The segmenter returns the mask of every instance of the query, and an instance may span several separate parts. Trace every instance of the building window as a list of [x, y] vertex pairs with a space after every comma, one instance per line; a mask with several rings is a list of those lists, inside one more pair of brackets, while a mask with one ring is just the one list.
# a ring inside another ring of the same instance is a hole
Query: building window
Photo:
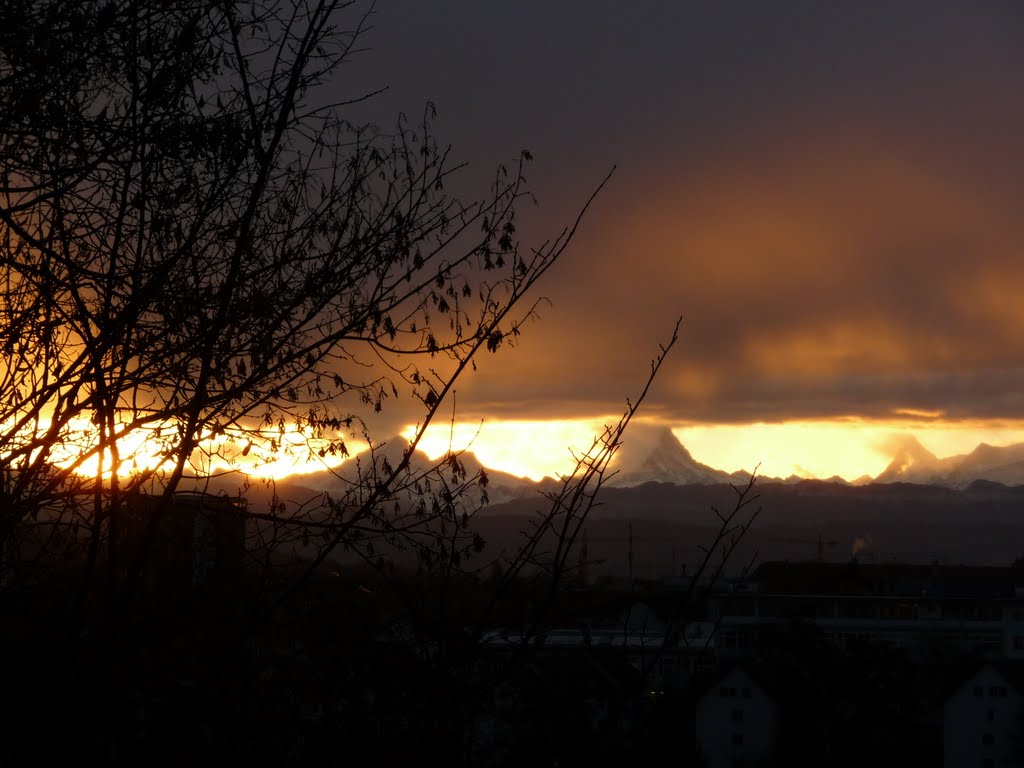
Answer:
[[974, 696], [978, 697], [982, 697], [984, 691], [983, 686], [979, 685], [975, 685], [973, 690]]
[[1006, 686], [991, 686], [989, 692], [990, 696], [997, 697], [1006, 697], [1007, 693]]
[[743, 733], [732, 733], [731, 741], [734, 746], [743, 746]]
[[744, 711], [741, 709], [732, 709], [732, 722], [742, 722], [744, 718]]
[[722, 698], [736, 698], [736, 689], [733, 687], [722, 686], [720, 689], [720, 694]]
[[982, 768], [994, 768], [994, 760], [991, 758], [984, 758], [982, 762]]
[[1024, 651], [1024, 636], [1014, 636], [1013, 641], [1013, 647], [1015, 651]]
[[994, 739], [993, 734], [989, 733], [984, 733], [982, 739], [983, 745], [987, 747], [991, 747], [994, 743]]
[[994, 721], [994, 711], [992, 708], [988, 708], [987, 713], [987, 720], [990, 722]]

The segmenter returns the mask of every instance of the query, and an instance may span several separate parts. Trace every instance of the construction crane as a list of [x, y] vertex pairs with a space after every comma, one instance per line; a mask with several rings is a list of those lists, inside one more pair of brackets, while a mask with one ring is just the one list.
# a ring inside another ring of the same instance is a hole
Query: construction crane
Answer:
[[585, 526], [582, 532], [582, 539], [579, 554], [579, 563], [581, 567], [587, 562], [588, 554], [588, 544], [593, 543], [628, 543], [628, 574], [631, 584], [633, 580], [634, 550], [634, 542], [672, 543], [672, 569], [674, 574], [677, 554], [688, 547], [679, 547], [662, 535], [634, 536], [632, 522], [628, 522], [625, 535], [599, 536], [591, 536]]
[[816, 540], [798, 537], [771, 537], [764, 540], [768, 542], [781, 543], [814, 544], [816, 547], [816, 561], [823, 562], [826, 549], [832, 550], [838, 546], [838, 542], [831, 539], [825, 539], [821, 533], [819, 532]]

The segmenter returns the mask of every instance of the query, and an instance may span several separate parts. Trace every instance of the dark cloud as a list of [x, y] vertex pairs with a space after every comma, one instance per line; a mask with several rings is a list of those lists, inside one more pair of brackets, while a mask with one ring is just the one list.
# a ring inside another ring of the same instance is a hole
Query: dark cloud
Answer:
[[1018, 418], [1024, 411], [1024, 220], [1019, 210], [1024, 191], [1024, 106], [1024, 12], [1018, 3], [906, 2], [630, 3], [585, 1], [418, 2], [381, 2], [372, 47], [357, 78], [395, 86], [373, 109], [413, 109], [429, 97], [442, 109], [438, 127], [471, 164], [467, 186], [525, 145], [539, 157], [530, 176], [543, 208], [524, 211], [524, 236], [538, 238], [567, 222], [611, 163], [620, 164], [612, 185], [598, 200], [576, 242], [545, 287], [553, 303], [514, 351], [482, 361], [480, 375], [462, 385], [459, 400], [470, 412], [512, 416], [581, 416], [611, 412], [642, 383], [650, 358], [679, 314], [685, 318], [682, 341], [652, 395], [652, 407], [673, 418], [733, 421], [857, 414], [885, 418], [898, 409], [940, 410], [952, 417]]

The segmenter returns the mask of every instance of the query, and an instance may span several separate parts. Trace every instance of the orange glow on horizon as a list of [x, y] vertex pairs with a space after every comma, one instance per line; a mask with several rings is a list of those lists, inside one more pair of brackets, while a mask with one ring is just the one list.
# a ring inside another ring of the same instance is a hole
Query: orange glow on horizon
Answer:
[[[484, 466], [537, 481], [545, 477], [555, 477], [572, 472], [575, 465], [571, 451], [581, 452], [590, 448], [594, 438], [602, 432], [606, 424], [616, 422], [618, 418], [601, 418], [564, 420], [497, 420], [484, 422], [446, 424], [428, 428], [417, 447], [432, 459], [440, 458], [449, 450], [467, 450], [473, 453]], [[409, 426], [403, 432], [403, 437], [410, 439], [415, 435], [415, 427]]]
[[[329, 451], [329, 440], [313, 438], [293, 424], [281, 429], [275, 428], [203, 435], [189, 460], [188, 471], [201, 475], [237, 471], [255, 478], [280, 478], [314, 473], [339, 467], [349, 457]], [[161, 424], [125, 431], [117, 438], [118, 474], [124, 477], [142, 471], [170, 471], [175, 463], [167, 456], [176, 443], [174, 424]], [[86, 477], [95, 477], [102, 465], [104, 477], [110, 479], [112, 456], [107, 450], [101, 455], [95, 449], [98, 443], [98, 430], [87, 417], [70, 420], [65, 431], [65, 440], [51, 449], [51, 463]], [[333, 435], [344, 438], [350, 456], [366, 448], [362, 441], [354, 441], [347, 436]], [[36, 428], [39, 435], [51, 426], [44, 419]]]
[[[680, 426], [650, 419], [637, 420], [626, 431], [624, 453], [634, 444], [643, 444], [641, 431], [669, 427], [696, 461], [727, 472], [759, 469], [760, 476], [785, 478], [792, 475], [824, 479], [838, 476], [849, 481], [882, 473], [893, 458], [893, 444], [898, 437], [912, 436], [939, 458], [968, 453], [981, 442], [1003, 446], [1024, 441], [1024, 421], [925, 421], [911, 419], [873, 420], [849, 418], [829, 420], [742, 424], [693, 424]], [[574, 465], [568, 448], [586, 449], [593, 438], [612, 418], [598, 419], [511, 421], [489, 421], [482, 424], [459, 423], [428, 429], [419, 447], [433, 459], [443, 455], [451, 445], [454, 450], [469, 449], [487, 467], [534, 479], [568, 473]], [[414, 430], [410, 426], [403, 435], [410, 438]]]
[[[644, 434], [669, 427], [696, 461], [723, 471], [752, 470], [760, 464], [759, 475], [767, 477], [797, 476], [826, 479], [837, 475], [849, 481], [880, 474], [892, 460], [897, 439], [911, 435], [939, 458], [968, 453], [981, 442], [1000, 446], [1024, 442], [1024, 421], [942, 421], [934, 414], [903, 408], [893, 420], [844, 419], [742, 424], [676, 424], [654, 419], [637, 419], [626, 432], [624, 453], [645, 444]], [[449, 450], [469, 450], [488, 468], [535, 480], [571, 473], [575, 463], [571, 452], [589, 449], [595, 436], [617, 417], [562, 420], [499, 420], [436, 425], [426, 431], [418, 447], [431, 459], [439, 459]], [[238, 471], [252, 477], [282, 479], [339, 468], [349, 457], [323, 451], [327, 442], [312, 439], [293, 426], [244, 436], [206, 435], [193, 455], [190, 470], [201, 474]], [[156, 427], [130, 433], [119, 439], [120, 473], [126, 475], [144, 469], [170, 469], [171, 463], [162, 456], [163, 444]], [[83, 445], [95, 445], [95, 427], [85, 418], [70, 425], [74, 441], [54, 450], [52, 458], [57, 465], [69, 467], [81, 458]], [[98, 455], [77, 465], [76, 473], [94, 478], [99, 464]], [[367, 447], [344, 437], [351, 457]], [[402, 433], [407, 440], [413, 437], [416, 429], [410, 425]], [[906, 418], [912, 414], [929, 420]]]
[[839, 420], [803, 421], [725, 425], [692, 425], [672, 429], [674, 433], [699, 461], [724, 471], [751, 470], [760, 463], [759, 475], [784, 478], [794, 475], [811, 478], [828, 479], [837, 475], [848, 481], [854, 481], [866, 475], [874, 477], [884, 471], [894, 456], [893, 446], [897, 438], [911, 436], [939, 458], [969, 453], [980, 443], [1002, 446], [1024, 442], [1024, 422], [952, 421], [868, 420], [851, 418]]

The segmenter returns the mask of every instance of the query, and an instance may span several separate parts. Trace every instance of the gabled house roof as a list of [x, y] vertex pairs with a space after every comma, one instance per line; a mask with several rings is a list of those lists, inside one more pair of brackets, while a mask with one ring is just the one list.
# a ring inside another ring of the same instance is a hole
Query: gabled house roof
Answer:
[[955, 695], [972, 683], [981, 671], [987, 668], [991, 668], [1010, 686], [1020, 695], [1024, 697], [1024, 660], [1000, 660], [981, 662], [973, 666], [968, 674], [959, 676], [948, 688], [946, 695], [947, 699]]
[[733, 672], [739, 670], [778, 705], [783, 706], [795, 697], [804, 698], [821, 692], [804, 671], [790, 664], [777, 660], [770, 663], [746, 660], [721, 666], [715, 673], [698, 681], [694, 690], [695, 698], [699, 701], [709, 694], [717, 695], [718, 689], [724, 680]]

